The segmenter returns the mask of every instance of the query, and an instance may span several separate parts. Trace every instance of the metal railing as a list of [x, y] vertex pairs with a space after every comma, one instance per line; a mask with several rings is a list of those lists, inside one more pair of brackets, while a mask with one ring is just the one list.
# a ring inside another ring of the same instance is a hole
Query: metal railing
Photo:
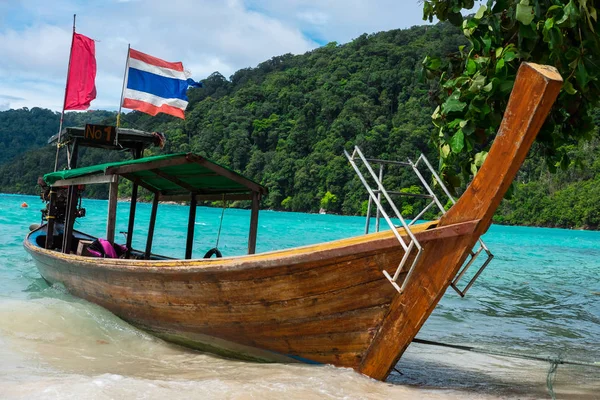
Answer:
[[[365, 234], [369, 233], [370, 222], [373, 202], [376, 207], [376, 214], [375, 229], [378, 233], [380, 229], [380, 218], [384, 218], [405, 252], [405, 253], [393, 276], [383, 269], [383, 273], [399, 293], [403, 292], [420, 257], [423, 249], [410, 228], [414, 223], [425, 215], [435, 205], [443, 215], [447, 211], [419, 169], [422, 163], [429, 171], [435, 184], [440, 187], [453, 206], [456, 202], [445, 185], [428, 160], [422, 153], [414, 163], [409, 159], [405, 162], [366, 158], [356, 145], [351, 155], [344, 149], [345, 155], [369, 194], [365, 230]], [[479, 249], [471, 251], [468, 259], [451, 284], [452, 288], [462, 297], [464, 296], [494, 257], [483, 241], [478, 239]], [[427, 194], [418, 194], [399, 191], [387, 191], [383, 185], [384, 165], [392, 165], [411, 168], [420, 181]], [[429, 199], [428, 203], [408, 224], [392, 199], [391, 195]], [[486, 253], [487, 257], [480, 268], [462, 290], [457, 285], [482, 252]], [[409, 240], [403, 239], [382, 204], [382, 194], [395, 215], [399, 220], [407, 235]], [[398, 285], [398, 279], [413, 252], [417, 252], [401, 285]], [[375, 188], [372, 188], [356, 163], [356, 160], [360, 160], [375, 184]], [[380, 165], [377, 175], [370, 163]]]

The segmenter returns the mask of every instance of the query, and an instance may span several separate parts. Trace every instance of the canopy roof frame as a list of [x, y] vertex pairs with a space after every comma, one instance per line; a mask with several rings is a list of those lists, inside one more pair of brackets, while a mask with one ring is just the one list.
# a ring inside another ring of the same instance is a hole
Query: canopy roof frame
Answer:
[[[251, 210], [250, 229], [248, 241], [248, 254], [254, 254], [256, 245], [259, 201], [267, 192], [266, 188], [234, 171], [193, 153], [174, 154], [141, 158], [123, 162], [117, 162], [56, 172], [44, 175], [44, 180], [51, 186], [72, 186], [86, 184], [107, 183], [111, 184], [111, 195], [109, 199], [109, 211], [107, 227], [107, 239], [112, 242], [114, 237], [116, 205], [117, 201], [116, 190], [120, 176], [148, 190], [154, 194], [153, 204], [145, 254], [146, 259], [150, 256], [158, 201], [167, 201], [172, 200], [189, 201], [191, 210], [189, 215], [186, 250], [185, 254], [186, 258], [191, 257], [194, 231], [195, 210], [198, 200], [251, 200]], [[133, 220], [136, 215], [130, 215], [128, 230], [128, 239], [133, 233]], [[131, 208], [135, 214], [135, 205]], [[138, 199], [131, 198], [132, 203]]]
[[[264, 196], [267, 192], [266, 188], [236, 172], [198, 155], [191, 153], [180, 153], [168, 155], [148, 157], [122, 162], [109, 163], [57, 172], [44, 175], [44, 180], [52, 186], [69, 186], [79, 184], [108, 183], [112, 180], [108, 176], [119, 175], [153, 192], [158, 192], [164, 196], [193, 193], [208, 195], [236, 194], [257, 192]], [[185, 164], [192, 169], [184, 176], [193, 182], [187, 182], [172, 171], [166, 170], [167, 168], [184, 166]], [[163, 179], [162, 186], [156, 184], [155, 179], [142, 176], [144, 172]], [[210, 182], [205, 182], [211, 179], [222, 187], [209, 187]], [[194, 183], [193, 179], [202, 178], [203, 181]], [[168, 181], [170, 186], [165, 186], [164, 181]]]

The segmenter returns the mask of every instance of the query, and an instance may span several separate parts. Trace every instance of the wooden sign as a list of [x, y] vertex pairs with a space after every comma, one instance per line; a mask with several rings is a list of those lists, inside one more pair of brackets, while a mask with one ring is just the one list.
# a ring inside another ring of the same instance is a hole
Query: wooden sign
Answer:
[[96, 125], [90, 124], [86, 124], [85, 128], [84, 139], [90, 140], [96, 142], [109, 143], [113, 143], [116, 132], [116, 128], [113, 126]]

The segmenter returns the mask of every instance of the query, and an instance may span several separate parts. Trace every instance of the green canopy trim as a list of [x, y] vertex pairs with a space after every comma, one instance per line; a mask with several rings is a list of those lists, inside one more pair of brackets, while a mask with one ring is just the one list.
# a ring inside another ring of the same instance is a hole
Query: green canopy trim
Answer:
[[201, 194], [222, 194], [258, 192], [265, 195], [268, 191], [262, 186], [238, 173], [198, 155], [190, 153], [178, 153], [180, 154], [162, 155], [142, 158], [134, 160], [101, 164], [92, 166], [54, 172], [44, 175], [44, 181], [51, 186], [58, 182], [67, 185], [78, 178], [107, 175], [119, 175], [152, 191], [166, 195], [175, 195], [192, 193]]

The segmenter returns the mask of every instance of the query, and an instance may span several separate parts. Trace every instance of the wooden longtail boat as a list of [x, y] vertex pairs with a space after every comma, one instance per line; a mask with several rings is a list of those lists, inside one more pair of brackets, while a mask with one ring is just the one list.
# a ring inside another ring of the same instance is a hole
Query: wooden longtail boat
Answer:
[[[68, 217], [62, 232], [48, 240], [48, 224], [31, 232], [23, 243], [45, 280], [52, 283], [59, 282], [72, 294], [100, 305], [132, 324], [167, 340], [209, 352], [250, 360], [287, 362], [296, 360], [348, 367], [378, 380], [384, 380], [438, 303], [478, 239], [490, 226], [492, 216], [521, 165], [561, 88], [562, 80], [554, 68], [532, 64], [522, 64], [501, 127], [484, 164], [460, 199], [440, 220], [415, 226], [412, 231], [424, 249], [403, 292], [396, 290], [381, 272], [393, 274], [405, 252], [390, 230], [321, 244], [259, 254], [211, 259], [169, 259], [151, 254], [152, 222], [146, 252], [129, 251], [127, 259], [94, 258], [71, 254], [81, 240], [93, 240], [91, 236], [73, 230]], [[145, 159], [99, 168], [85, 175], [77, 174], [86, 168], [69, 170], [54, 186], [109, 181], [114, 188], [120, 175], [138, 184], [156, 192], [152, 214], [154, 219], [159, 196], [171, 192], [152, 179], [170, 181], [173, 187], [188, 188], [193, 204], [199, 198], [220, 198], [209, 190], [202, 192], [183, 175], [172, 176], [169, 169], [184, 166], [213, 170], [220, 168], [195, 155], [178, 155], [171, 158]], [[262, 188], [230, 171], [222, 171], [232, 183], [227, 196], [239, 196], [243, 188], [253, 204], [249, 254], [254, 251], [258, 202]], [[116, 204], [115, 192], [110, 193], [108, 238], [114, 239], [114, 209], [111, 215], [110, 204]], [[56, 249], [51, 240], [67, 242], [67, 249]], [[192, 257], [189, 234], [186, 258]], [[194, 220], [195, 207], [190, 207], [190, 221]], [[401, 228], [397, 230], [404, 238], [408, 234]], [[406, 275], [406, 270], [400, 274], [399, 283]], [[135, 193], [131, 207], [135, 212]]]

